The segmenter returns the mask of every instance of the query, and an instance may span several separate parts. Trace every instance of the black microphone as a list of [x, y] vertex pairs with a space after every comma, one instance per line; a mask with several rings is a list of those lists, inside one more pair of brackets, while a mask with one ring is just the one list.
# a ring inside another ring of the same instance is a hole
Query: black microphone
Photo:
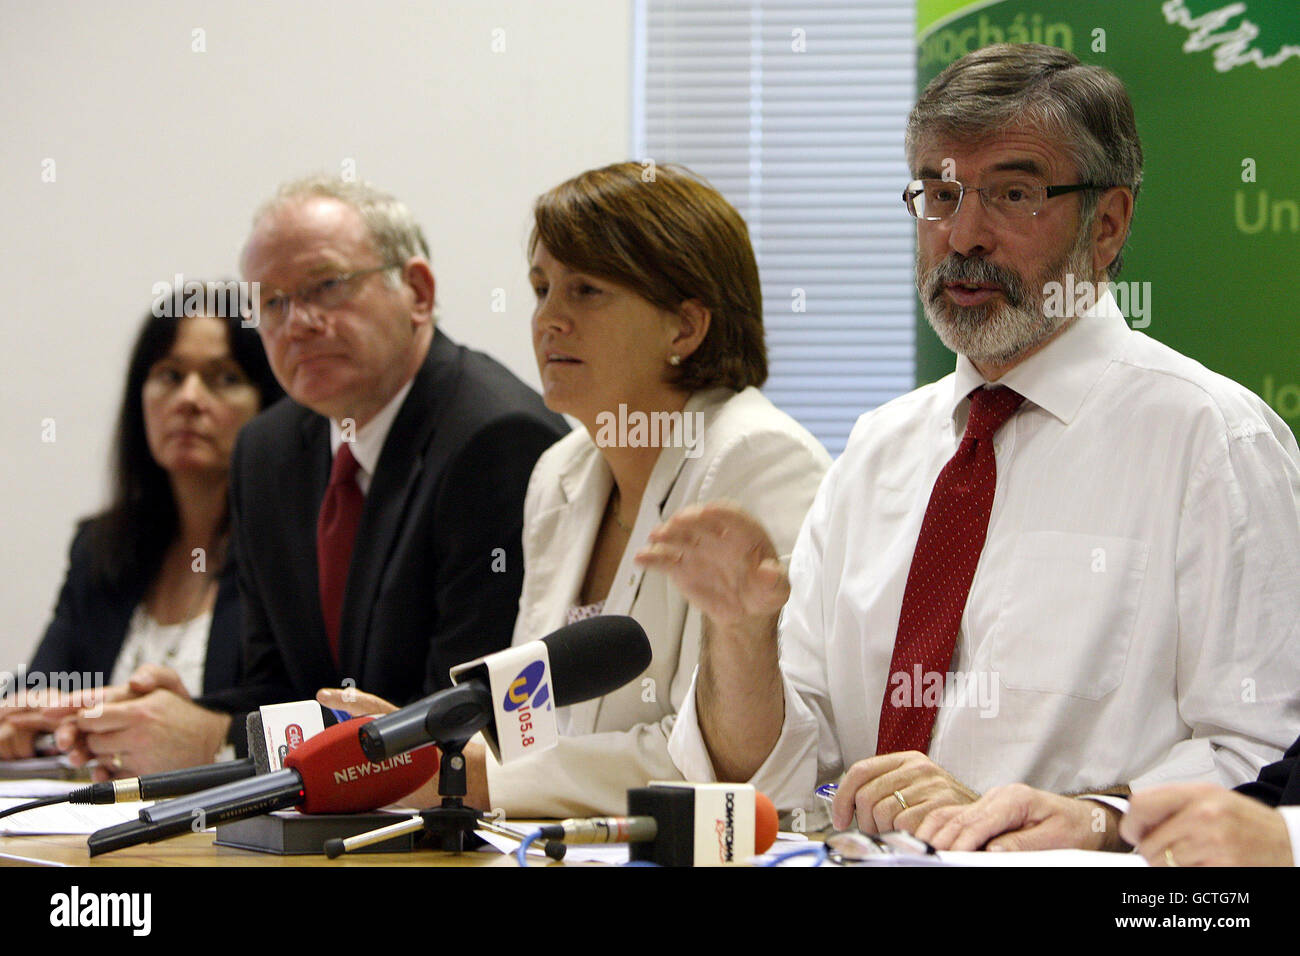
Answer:
[[[651, 646], [640, 623], [628, 616], [610, 615], [591, 618], [561, 628], [541, 639], [547, 648], [555, 706], [563, 707], [612, 693], [646, 670], [652, 659]], [[363, 752], [373, 761], [380, 761], [433, 742], [442, 743], [465, 740], [492, 723], [493, 709], [485, 666], [479, 665], [469, 679], [366, 724], [358, 731]]]
[[[97, 783], [71, 791], [65, 801], [72, 804], [110, 804], [122, 802], [160, 800], [188, 795], [269, 772], [261, 711], [254, 711], [247, 714], [246, 725], [250, 754], [248, 758]], [[333, 710], [320, 705], [323, 726], [327, 728], [340, 722]]]
[[[90, 856], [146, 842], [155, 842], [189, 831], [198, 832], [218, 823], [292, 807], [301, 799], [303, 792], [302, 775], [286, 770], [229, 783], [200, 794], [205, 799], [181, 812], [166, 813], [176, 800], [141, 810], [141, 819], [101, 829], [91, 834], [87, 843]], [[150, 819], [147, 814], [160, 809], [159, 820]]]
[[140, 820], [97, 831], [88, 840], [90, 856], [143, 842], [154, 842], [188, 831], [198, 831], [214, 825], [295, 806], [308, 814], [353, 813], [377, 809], [402, 798], [431, 778], [438, 768], [438, 751], [432, 747], [377, 764], [369, 762], [361, 752], [354, 727], [341, 723], [308, 739], [287, 757], [285, 769], [211, 789], [192, 797], [153, 805], [140, 810]]
[[[303, 797], [302, 776], [289, 769], [230, 783], [206, 793], [220, 792], [220, 797], [210, 799], [203, 805], [155, 822], [143, 817], [149, 808], [141, 811], [142, 818], [95, 831], [88, 839], [89, 856], [93, 857], [105, 852], [136, 845], [143, 842], [155, 842], [189, 831], [197, 832], [219, 823], [295, 806]], [[169, 804], [158, 804], [165, 808]]]
[[[166, 804], [174, 812], [187, 816], [194, 810], [198, 809], [207, 812], [206, 791], [212, 788], [256, 776], [260, 777], [271, 773], [262, 717], [260, 709], [246, 714], [246, 728], [250, 757], [235, 763], [252, 765], [249, 772], [223, 778], [215, 777], [208, 783], [198, 782], [183, 789], [179, 788], [170, 793], [157, 793], [140, 799], [160, 799], [166, 797], [175, 797]], [[319, 704], [322, 714], [323, 729], [327, 729], [341, 722], [336, 712]], [[151, 808], [140, 811], [142, 819], [148, 821]], [[94, 786], [112, 786], [115, 782]], [[210, 768], [195, 768], [204, 771]], [[133, 799], [128, 796], [119, 799]]]
[[189, 794], [253, 776], [255, 772], [255, 762], [250, 758], [236, 760], [92, 784], [69, 792], [67, 802], [73, 804], [111, 804], [121, 802], [164, 799]]
[[101, 805], [143, 800], [152, 800], [185, 795], [252, 777], [255, 772], [254, 760], [245, 759], [92, 784], [58, 796], [45, 798], [1, 812], [1, 817], [31, 809], [63, 803]]

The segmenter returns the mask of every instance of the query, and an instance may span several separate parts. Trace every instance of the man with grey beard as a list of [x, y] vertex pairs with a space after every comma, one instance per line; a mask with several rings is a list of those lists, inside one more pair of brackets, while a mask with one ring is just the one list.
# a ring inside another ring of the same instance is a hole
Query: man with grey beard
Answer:
[[[1118, 77], [1056, 48], [996, 44], [957, 60], [926, 88], [909, 118], [905, 150], [913, 177], [903, 199], [917, 222], [917, 284], [929, 321], [958, 358], [954, 373], [863, 415], [821, 488], [786, 568], [756, 519], [734, 508], [713, 504], [680, 513], [655, 532], [637, 561], [668, 573], [707, 620], [696, 680], [670, 739], [670, 752], [686, 780], [750, 780], [784, 809], [810, 806], [815, 787], [838, 779], [837, 793], [824, 788], [836, 827], [920, 832], [933, 811], [973, 802], [987, 788], [1018, 782], [1058, 794], [1079, 794], [1052, 822], [1055, 845], [1119, 849], [1118, 817], [1129, 789], [1173, 780], [1241, 784], [1279, 756], [1300, 725], [1300, 450], [1285, 424], [1256, 395], [1129, 327], [1105, 283], [1117, 274], [1141, 181], [1142, 155], [1131, 103]], [[952, 688], [988, 686], [995, 692], [970, 701]], [[1093, 291], [1061, 305], [1060, 288]]]

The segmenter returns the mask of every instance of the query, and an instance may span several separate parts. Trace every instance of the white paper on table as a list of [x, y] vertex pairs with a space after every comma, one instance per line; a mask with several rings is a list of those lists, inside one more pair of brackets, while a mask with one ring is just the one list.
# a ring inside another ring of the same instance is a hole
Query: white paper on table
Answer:
[[86, 781], [59, 780], [34, 778], [21, 780], [0, 780], [0, 798], [14, 797], [37, 798], [64, 794], [89, 785]]
[[[884, 855], [850, 865], [869, 867], [954, 866], [963, 867], [1142, 867], [1147, 865], [1144, 859], [1136, 853], [1125, 853], [1090, 851], [1075, 849], [1016, 852], [985, 852], [940, 851], [936, 854], [920, 856], [905, 854]], [[802, 835], [779, 833], [778, 840], [768, 853], [755, 859], [755, 863], [764, 863], [776, 856], [797, 848], [787, 841], [800, 839]], [[783, 867], [807, 867], [816, 865], [817, 861], [815, 855], [793, 857], [779, 864]], [[828, 861], [822, 865], [835, 865]]]
[[[0, 836], [31, 835], [90, 834], [102, 828], [139, 819], [139, 810], [153, 802], [132, 801], [108, 805], [81, 805], [59, 804], [37, 808], [0, 819]], [[28, 802], [26, 799], [0, 798], [0, 810]]]
[[[811, 842], [805, 833], [779, 831], [771, 847], [764, 853], [753, 857], [750, 863], [756, 866], [762, 866], [772, 862], [776, 858], [801, 848], [801, 844], [805, 844]], [[781, 867], [798, 867], [813, 866], [818, 859], [812, 854], [807, 854], [792, 857], [774, 865]]]
[[[566, 844], [565, 860], [577, 862], [599, 862], [617, 865], [629, 862], [629, 850], [627, 844]], [[536, 828], [498, 822], [497, 826], [521, 834], [517, 839], [501, 833], [483, 829], [477, 830], [476, 834], [498, 851], [504, 854], [514, 854], [526, 835]], [[528, 851], [528, 855], [540, 857], [548, 860], [539, 842], [533, 842]]]
[[988, 852], [940, 851], [938, 855], [946, 862], [960, 866], [993, 867], [1147, 867], [1145, 859], [1137, 853], [1090, 851], [1075, 849], [1056, 849], [1058, 850]]
[[[579, 862], [597, 862], [619, 865], [629, 862], [630, 852], [627, 844], [566, 844], [566, 854], [564, 859]], [[503, 854], [512, 854], [527, 835], [535, 828], [531, 826], [501, 822], [495, 825], [518, 835], [515, 839], [500, 833], [484, 830], [477, 831], [477, 835]], [[787, 851], [796, 848], [796, 844], [809, 842], [805, 834], [781, 832], [777, 836], [777, 841], [770, 850], [769, 854]], [[528, 850], [530, 856], [546, 857], [539, 843], [535, 842]], [[787, 865], [802, 865], [802, 861], [812, 862], [813, 857], [797, 857]], [[768, 859], [768, 854], [753, 858], [755, 863]]]

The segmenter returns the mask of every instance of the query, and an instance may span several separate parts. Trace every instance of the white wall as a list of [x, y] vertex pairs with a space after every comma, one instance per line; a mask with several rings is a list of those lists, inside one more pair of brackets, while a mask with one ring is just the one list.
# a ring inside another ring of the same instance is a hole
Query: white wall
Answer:
[[[199, 277], [233, 277], [252, 211], [279, 181], [315, 171], [338, 172], [351, 159], [359, 176], [393, 192], [412, 208], [431, 241], [443, 327], [455, 338], [495, 355], [534, 386], [537, 378], [526, 333], [530, 306], [523, 251], [534, 196], [584, 168], [628, 158], [631, 10], [626, 0], [370, 0], [366, 3], [157, 0], [99, 4], [65, 1], [6, 6], [0, 42], [0, 295], [3, 299], [0, 501], [0, 670], [24, 664], [43, 630], [61, 582], [74, 520], [105, 503], [108, 447], [132, 336], [151, 301], [151, 286], [179, 272]], [[504, 314], [490, 311], [494, 288], [506, 289]], [[45, 419], [54, 419], [54, 442], [42, 441]], [[207, 52], [192, 50], [199, 29]], [[53, 159], [54, 182], [41, 179]]]

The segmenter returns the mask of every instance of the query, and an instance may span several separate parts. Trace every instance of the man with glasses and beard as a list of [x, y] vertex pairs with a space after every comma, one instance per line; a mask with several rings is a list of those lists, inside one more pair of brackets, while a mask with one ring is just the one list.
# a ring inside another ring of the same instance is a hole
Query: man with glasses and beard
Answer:
[[1300, 451], [1285, 424], [1256, 395], [1129, 327], [1105, 283], [1117, 274], [1141, 180], [1142, 155], [1130, 100], [1117, 77], [1056, 48], [998, 44], [961, 58], [928, 85], [908, 120], [906, 209], [917, 219], [917, 285], [930, 324], [958, 357], [954, 373], [864, 415], [820, 489], [786, 570], [757, 520], [734, 508], [714, 504], [680, 513], [654, 533], [638, 560], [668, 573], [708, 620], [694, 684], [670, 739], [670, 752], [686, 780], [750, 780], [783, 808], [806, 806], [820, 783], [836, 827], [920, 832], [932, 811], [971, 803], [987, 788], [1019, 781], [1058, 794], [1086, 795], [1058, 820], [1058, 845], [1119, 848], [1118, 818], [1130, 789], [1174, 780], [1242, 784], [1279, 756], [1300, 725], [1300, 641]]

